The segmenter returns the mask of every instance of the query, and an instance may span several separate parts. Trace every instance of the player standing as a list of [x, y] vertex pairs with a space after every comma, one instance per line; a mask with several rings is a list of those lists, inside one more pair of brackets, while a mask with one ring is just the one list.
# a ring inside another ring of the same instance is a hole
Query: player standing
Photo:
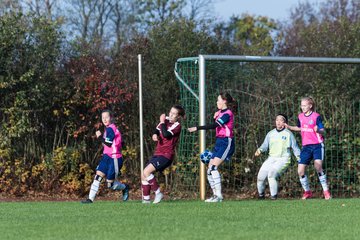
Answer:
[[170, 110], [168, 118], [163, 114], [160, 115], [160, 122], [157, 126], [152, 136], [152, 140], [157, 143], [154, 154], [143, 171], [143, 175], [141, 176], [142, 182], [143, 203], [150, 203], [150, 194], [151, 190], [155, 192], [155, 197], [153, 203], [158, 203], [162, 200], [163, 196], [161, 192], [160, 188], [155, 177], [153, 173], [157, 171], [161, 172], [171, 165], [175, 154], [175, 150], [181, 131], [181, 125], [179, 121], [181, 118], [185, 116], [185, 111], [182, 106], [178, 105], [174, 105]]
[[129, 196], [129, 189], [128, 185], [122, 183], [116, 180], [119, 172], [122, 167], [123, 163], [122, 155], [121, 151], [122, 147], [122, 141], [121, 134], [114, 123], [112, 123], [112, 116], [110, 110], [103, 110], [101, 114], [102, 122], [105, 127], [105, 131], [102, 137], [101, 131], [96, 131], [97, 138], [101, 141], [104, 148], [102, 157], [99, 164], [96, 169], [96, 174], [93, 182], [91, 186], [88, 198], [81, 203], [93, 203], [99, 188], [102, 179], [106, 178], [107, 187], [115, 191], [122, 191], [123, 195], [123, 201], [127, 201]]
[[257, 186], [259, 195], [259, 199], [265, 199], [265, 182], [266, 178], [268, 179], [271, 197], [272, 200], [276, 200], [278, 195], [278, 179], [286, 170], [290, 163], [291, 155], [290, 148], [292, 148], [295, 156], [298, 160], [300, 157], [300, 150], [297, 144], [294, 136], [291, 131], [290, 131], [284, 127], [287, 122], [287, 116], [283, 114], [277, 114], [275, 122], [276, 128], [267, 133], [264, 141], [255, 153], [256, 157], [269, 150], [269, 156], [262, 165], [258, 173], [257, 180]]
[[216, 129], [216, 139], [215, 146], [213, 150], [213, 154], [211, 159], [208, 165], [207, 176], [208, 181], [211, 187], [214, 195], [210, 198], [205, 200], [205, 202], [221, 202], [223, 199], [221, 185], [221, 177], [218, 168], [224, 161], [230, 161], [235, 149], [234, 136], [233, 130], [234, 126], [234, 114], [228, 107], [234, 104], [235, 101], [229, 93], [221, 93], [217, 98], [217, 105], [218, 111], [214, 115], [214, 122], [204, 126], [199, 126], [188, 128], [188, 132], [194, 132], [200, 130]]
[[314, 166], [316, 170], [321, 184], [323, 189], [324, 198], [327, 200], [331, 199], [330, 192], [328, 188], [326, 176], [322, 166], [324, 159], [324, 140], [323, 135], [325, 131], [321, 116], [319, 113], [315, 112], [315, 104], [314, 100], [310, 97], [303, 97], [301, 100], [301, 108], [302, 112], [298, 116], [298, 122], [297, 126], [290, 126], [286, 125], [287, 128], [294, 131], [300, 131], [302, 140], [302, 147], [299, 164], [298, 165], [298, 172], [300, 179], [301, 184], [304, 190], [304, 193], [302, 199], [307, 199], [312, 197], [312, 193], [310, 189], [307, 176], [305, 174], [306, 167], [309, 165], [311, 160], [314, 160]]

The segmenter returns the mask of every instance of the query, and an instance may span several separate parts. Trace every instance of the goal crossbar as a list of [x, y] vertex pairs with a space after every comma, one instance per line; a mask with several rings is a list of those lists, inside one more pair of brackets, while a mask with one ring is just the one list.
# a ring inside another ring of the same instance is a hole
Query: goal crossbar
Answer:
[[[197, 57], [191, 57], [179, 58], [175, 64], [175, 68], [174, 72], [179, 82], [184, 85], [185, 89], [186, 87], [196, 99], [199, 103], [199, 125], [205, 125], [206, 123], [205, 116], [206, 118], [205, 82], [206, 72], [206, 61], [227, 61], [250, 62], [266, 62], [289, 63], [296, 63], [341, 64], [360, 64], [360, 58], [341, 58], [319, 57], [295, 57], [263, 56], [252, 56], [230, 55], [200, 55]], [[185, 62], [188, 61], [192, 61], [198, 64], [199, 78], [198, 87], [198, 94], [197, 94], [182, 80], [177, 71], [177, 63]], [[206, 174], [205, 176], [205, 165], [199, 161], [200, 163], [200, 196], [201, 200], [204, 200], [205, 196]], [[199, 148], [200, 152], [204, 152], [206, 145], [206, 140], [204, 131], [199, 131]]]

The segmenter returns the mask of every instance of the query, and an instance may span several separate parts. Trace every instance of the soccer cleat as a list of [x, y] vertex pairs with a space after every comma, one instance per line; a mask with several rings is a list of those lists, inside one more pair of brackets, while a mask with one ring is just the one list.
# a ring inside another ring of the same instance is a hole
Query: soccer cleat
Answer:
[[302, 197], [303, 201], [304, 200], [308, 199], [312, 197], [312, 193], [309, 189], [309, 191], [305, 191]]
[[265, 194], [259, 194], [258, 199], [260, 200], [264, 200], [265, 198]]
[[215, 195], [210, 198], [205, 200], [205, 202], [209, 203], [218, 202], [222, 202], [223, 198], [221, 197], [219, 197]]
[[273, 195], [275, 196], [271, 196], [270, 199], [273, 200], [277, 200], [277, 195]]
[[123, 201], [127, 201], [129, 197], [129, 188], [130, 190], [129, 185], [125, 184], [125, 189], [122, 190], [123, 197], [122, 195]]
[[325, 200], [330, 200], [331, 199], [331, 195], [329, 190], [327, 190], [323, 192]]
[[87, 199], [80, 202], [83, 204], [88, 204], [93, 203], [93, 201], [89, 199]]
[[157, 195], [156, 193], [155, 196], [153, 203], [155, 204], [160, 203], [163, 197], [163, 195], [160, 191]]
[[144, 204], [150, 204], [151, 203], [150, 200], [147, 200], [143, 199], [142, 202]]

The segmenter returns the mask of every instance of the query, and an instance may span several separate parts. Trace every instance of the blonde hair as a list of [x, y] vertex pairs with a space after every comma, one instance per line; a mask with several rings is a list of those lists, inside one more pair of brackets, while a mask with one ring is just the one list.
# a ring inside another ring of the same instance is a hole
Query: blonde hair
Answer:
[[311, 106], [311, 111], [315, 111], [315, 102], [313, 98], [309, 96], [305, 97], [303, 97], [302, 96], [301, 101], [305, 101], [309, 102], [310, 105], [311, 103], [312, 108]]

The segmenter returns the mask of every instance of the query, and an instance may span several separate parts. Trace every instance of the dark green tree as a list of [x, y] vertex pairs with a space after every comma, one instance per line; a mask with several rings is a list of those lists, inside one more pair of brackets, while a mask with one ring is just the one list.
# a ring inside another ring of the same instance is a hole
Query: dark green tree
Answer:
[[[14, 140], [23, 142], [39, 140], [43, 144], [41, 134], [46, 134], [48, 126], [48, 113], [53, 107], [57, 98], [57, 80], [55, 72], [59, 62], [61, 43], [62, 38], [57, 26], [56, 22], [51, 22], [44, 18], [9, 13], [4, 15], [0, 18], [0, 40], [1, 44], [0, 49], [0, 85], [1, 107], [3, 127], [2, 138], [4, 143], [12, 144]], [[24, 144], [16, 144], [14, 150], [17, 148], [23, 148]], [[40, 143], [36, 148], [38, 150], [46, 146]]]

